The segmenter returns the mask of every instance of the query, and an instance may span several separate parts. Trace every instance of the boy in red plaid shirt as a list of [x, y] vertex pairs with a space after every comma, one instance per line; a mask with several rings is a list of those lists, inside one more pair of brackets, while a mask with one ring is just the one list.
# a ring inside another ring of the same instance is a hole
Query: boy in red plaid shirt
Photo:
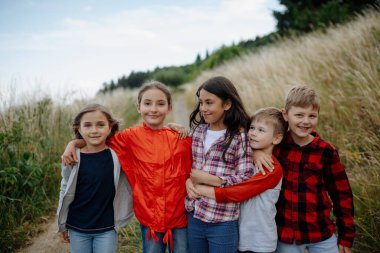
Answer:
[[[320, 99], [313, 88], [306, 86], [296, 86], [291, 89], [287, 96], [283, 113], [284, 118], [289, 124], [289, 131], [281, 143], [275, 147], [274, 154], [283, 167], [283, 179], [282, 188], [278, 202], [276, 219], [278, 234], [278, 240], [277, 253], [303, 253], [306, 247], [310, 253], [350, 253], [355, 234], [353, 196], [347, 176], [341, 162], [336, 148], [322, 139], [315, 131], [318, 120], [320, 105]], [[271, 167], [271, 158], [266, 156], [260, 151], [254, 151], [255, 163], [259, 168], [266, 167]], [[331, 207], [336, 220], [338, 240], [334, 234], [334, 224], [330, 217]]]

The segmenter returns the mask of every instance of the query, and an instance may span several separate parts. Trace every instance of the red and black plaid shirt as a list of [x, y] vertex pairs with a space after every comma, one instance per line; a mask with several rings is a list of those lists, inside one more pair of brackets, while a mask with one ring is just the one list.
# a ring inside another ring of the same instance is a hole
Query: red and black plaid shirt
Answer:
[[332, 145], [327, 142], [322, 140], [316, 132], [313, 132], [315, 137], [312, 142], [307, 145], [301, 147], [294, 142], [290, 134], [287, 134], [282, 143], [275, 148], [274, 154], [282, 165], [283, 169], [283, 177], [282, 188], [279, 199], [277, 203], [277, 212], [276, 221], [278, 230], [279, 240], [282, 242], [291, 244], [295, 238], [296, 244], [316, 243], [322, 241], [331, 237], [334, 232], [334, 222], [329, 218], [332, 206], [338, 229], [338, 243], [348, 247], [352, 247], [355, 234], [354, 217], [353, 197], [347, 176], [341, 162], [337, 151]]

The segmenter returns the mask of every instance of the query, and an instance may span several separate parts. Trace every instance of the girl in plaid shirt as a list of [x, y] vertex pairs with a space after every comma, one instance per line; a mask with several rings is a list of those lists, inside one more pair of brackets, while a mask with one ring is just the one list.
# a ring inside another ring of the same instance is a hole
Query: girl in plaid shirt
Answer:
[[190, 252], [198, 253], [207, 252], [213, 253], [236, 252], [238, 244], [238, 225], [239, 203], [218, 203], [214, 200], [206, 197], [202, 197], [193, 185], [204, 184], [224, 187], [241, 182], [249, 178], [253, 173], [253, 165], [246, 132], [250, 123], [250, 119], [244, 108], [238, 93], [231, 81], [224, 77], [215, 77], [208, 80], [200, 86], [196, 94], [199, 100], [198, 105], [190, 116], [190, 126], [192, 130], [192, 155], [193, 159], [191, 177], [186, 183], [188, 195], [185, 201], [185, 206], [188, 213], [188, 240]]

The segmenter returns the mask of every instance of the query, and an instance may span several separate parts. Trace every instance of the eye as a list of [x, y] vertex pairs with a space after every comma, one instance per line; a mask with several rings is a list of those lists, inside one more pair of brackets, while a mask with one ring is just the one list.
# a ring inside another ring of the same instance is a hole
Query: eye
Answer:
[[255, 130], [255, 126], [250, 126], [249, 130], [250, 129], [251, 130]]

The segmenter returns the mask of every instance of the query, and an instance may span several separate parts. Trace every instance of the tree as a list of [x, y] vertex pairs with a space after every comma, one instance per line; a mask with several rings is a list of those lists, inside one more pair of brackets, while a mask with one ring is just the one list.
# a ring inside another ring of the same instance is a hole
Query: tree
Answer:
[[357, 0], [303, 0], [280, 0], [280, 4], [284, 5], [287, 8], [283, 11], [273, 11], [273, 15], [277, 21], [277, 28], [281, 35], [286, 35], [293, 31], [300, 32], [308, 32], [315, 29], [325, 27], [330, 24], [334, 24], [346, 21], [355, 14], [360, 12], [365, 8], [369, 6], [375, 6], [377, 0], [365, 0], [361, 1]]

